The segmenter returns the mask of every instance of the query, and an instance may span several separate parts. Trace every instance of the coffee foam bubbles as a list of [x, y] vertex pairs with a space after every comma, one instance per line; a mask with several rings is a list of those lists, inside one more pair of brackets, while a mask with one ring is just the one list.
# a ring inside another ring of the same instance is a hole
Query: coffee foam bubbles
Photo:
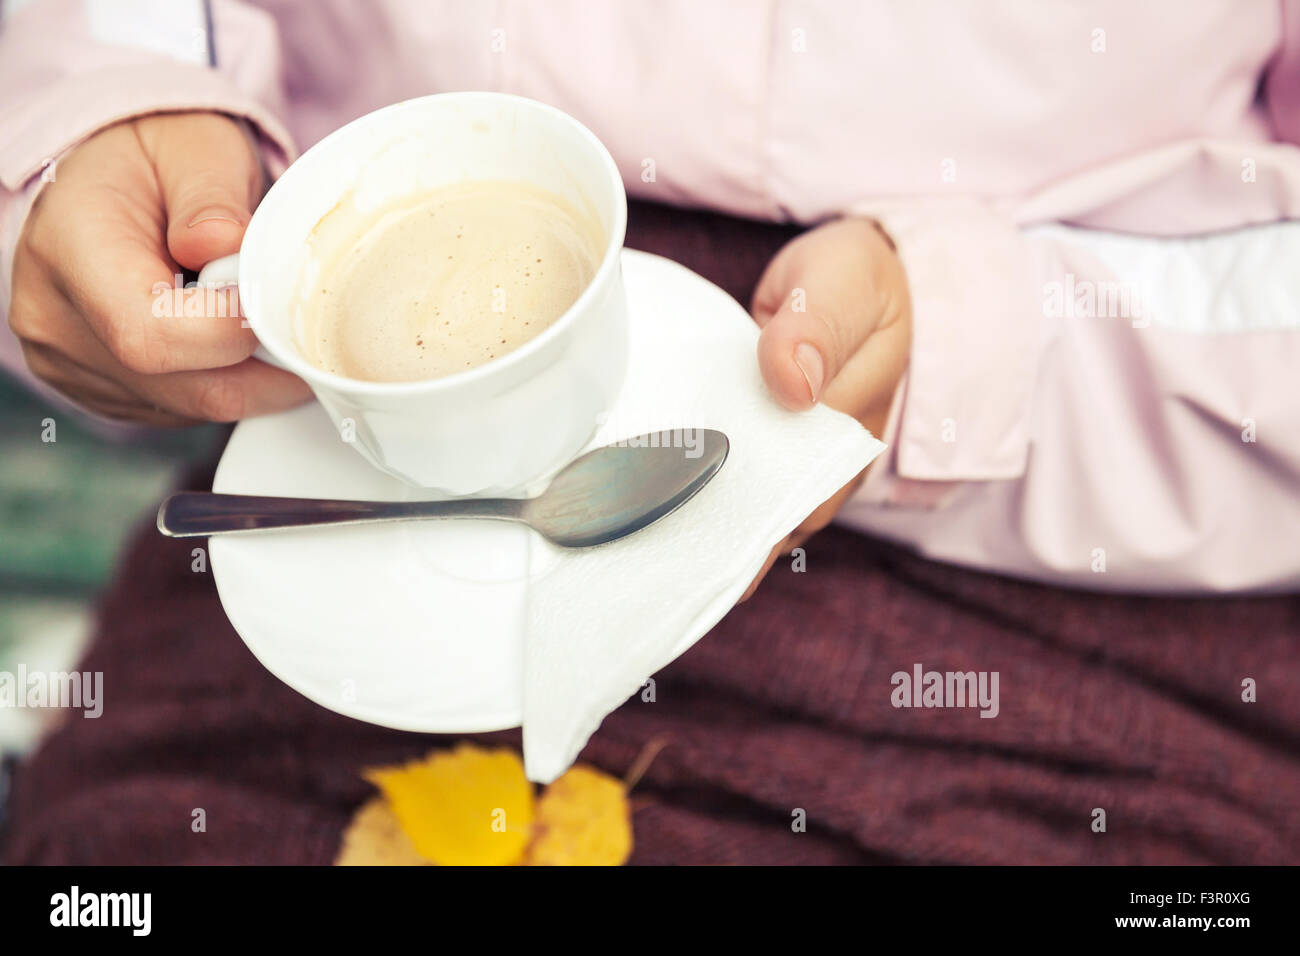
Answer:
[[520, 182], [485, 181], [461, 183], [402, 200], [365, 215], [344, 200], [320, 221], [310, 241], [320, 266], [316, 280], [304, 297], [298, 345], [304, 356], [315, 366], [348, 378], [387, 382], [414, 381], [450, 375], [501, 357], [535, 337], [567, 311], [594, 277], [603, 253], [604, 236], [597, 220], [554, 193]]

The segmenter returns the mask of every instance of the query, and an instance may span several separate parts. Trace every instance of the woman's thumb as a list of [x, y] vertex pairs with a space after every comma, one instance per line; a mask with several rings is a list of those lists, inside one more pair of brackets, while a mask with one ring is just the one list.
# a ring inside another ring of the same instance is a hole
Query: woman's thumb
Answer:
[[755, 318], [762, 327], [758, 343], [758, 360], [763, 379], [778, 402], [793, 411], [807, 408], [826, 397], [828, 388], [892, 312], [894, 304], [889, 291], [898, 283], [889, 281], [887, 265], [896, 259], [874, 225], [864, 220], [844, 219], [824, 225], [794, 240], [777, 256], [761, 280], [753, 302]]
[[234, 120], [216, 113], [184, 113], [149, 118], [154, 127], [141, 135], [156, 168], [167, 217], [167, 245], [173, 259], [182, 266], [196, 271], [212, 260], [238, 251], [244, 231], [263, 187], [263, 173], [250, 139]]

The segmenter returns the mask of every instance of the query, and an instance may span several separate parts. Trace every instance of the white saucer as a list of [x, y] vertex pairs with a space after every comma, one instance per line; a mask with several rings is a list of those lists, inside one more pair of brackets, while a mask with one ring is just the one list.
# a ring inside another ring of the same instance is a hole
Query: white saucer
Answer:
[[[463, 520], [295, 530], [271, 534], [210, 538], [210, 560], [220, 598], [233, 627], [264, 666], [287, 684], [320, 705], [353, 718], [404, 730], [444, 733], [485, 732], [519, 726], [522, 718], [523, 639], [530, 579], [544, 572], [554, 559], [554, 549], [523, 527], [500, 522]], [[236, 427], [217, 470], [213, 490], [226, 493], [396, 500], [415, 496], [410, 488], [370, 467], [339, 435], [321, 407], [315, 403], [288, 413], [246, 420]], [[678, 288], [670, 308], [681, 310], [681, 266], [656, 256], [625, 250], [623, 264], [631, 314], [652, 316], [664, 306], [654, 301], [668, 269]], [[737, 308], [706, 280], [694, 276], [700, 286], [700, 309]]]

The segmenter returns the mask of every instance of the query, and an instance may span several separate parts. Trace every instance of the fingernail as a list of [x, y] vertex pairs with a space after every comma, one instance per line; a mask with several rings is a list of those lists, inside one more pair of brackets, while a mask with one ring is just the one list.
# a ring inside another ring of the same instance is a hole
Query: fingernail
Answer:
[[800, 369], [805, 379], [809, 389], [811, 399], [814, 403], [818, 400], [824, 380], [824, 364], [819, 352], [808, 343], [800, 343], [796, 348], [794, 354], [795, 363]]
[[202, 210], [189, 221], [187, 227], [192, 228], [204, 222], [219, 221], [231, 223], [237, 226], [243, 225], [237, 214], [226, 208], [218, 207], [209, 207]]

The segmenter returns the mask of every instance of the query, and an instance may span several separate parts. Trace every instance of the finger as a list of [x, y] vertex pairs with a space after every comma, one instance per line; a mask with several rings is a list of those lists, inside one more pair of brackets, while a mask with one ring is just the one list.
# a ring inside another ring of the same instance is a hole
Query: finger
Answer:
[[104, 372], [104, 366], [117, 367], [108, 361], [102, 345], [88, 329], [74, 308], [54, 287], [45, 271], [20, 249], [15, 257], [11, 307], [9, 317], [10, 326], [19, 341], [27, 367], [35, 376], [79, 404], [108, 400], [116, 401], [129, 400], [131, 393]]
[[233, 120], [221, 114], [196, 112], [165, 117], [166, 123], [142, 124], [141, 138], [156, 167], [167, 221], [166, 240], [171, 257], [184, 267], [197, 270], [217, 258], [237, 252], [248, 221], [262, 189], [262, 170], [253, 148], [241, 127]]
[[865, 287], [859, 256], [801, 256], [796, 257], [789, 267], [774, 275], [767, 285], [784, 285], [780, 302], [762, 328], [758, 344], [758, 361], [764, 380], [777, 401], [789, 409], [802, 410], [822, 399], [826, 387], [879, 324], [880, 314]]
[[246, 360], [258, 346], [252, 330], [245, 328], [232, 290], [176, 289], [176, 274], [158, 227], [141, 225], [128, 208], [128, 198], [105, 191], [94, 191], [84, 201], [97, 207], [96, 215], [67, 230], [59, 245], [56, 283], [115, 361], [136, 374], [154, 374], [220, 367]]
[[101, 417], [114, 421], [136, 425], [165, 428], [189, 427], [203, 423], [199, 420], [186, 418], [154, 407], [143, 405], [137, 400], [130, 402], [103, 402], [86, 405], [89, 409]]
[[824, 390], [822, 401], [828, 406], [853, 417], [878, 436], [883, 435], [897, 387], [908, 365], [911, 341], [911, 325], [905, 322], [891, 324], [877, 330], [854, 354]]
[[789, 535], [771, 550], [763, 566], [740, 599], [739, 604], [747, 601], [755, 592], [778, 558], [801, 546], [811, 537], [830, 523], [844, 503], [857, 490], [865, 476], [865, 470], [856, 476], [813, 512]]
[[778, 558], [787, 549], [788, 539], [773, 548], [767, 557], [762, 568], [755, 577], [737, 603], [744, 603], [751, 598]]
[[90, 331], [71, 305], [57, 295], [48, 295], [42, 298], [42, 324], [23, 339], [22, 346], [26, 363], [33, 374], [88, 411], [110, 419], [150, 425], [172, 426], [192, 424], [203, 419], [193, 414], [183, 415], [159, 406], [158, 401], [165, 401], [173, 380], [167, 376], [144, 376], [129, 372], [113, 361], [105, 348]]
[[51, 356], [43, 346], [24, 346], [24, 353], [28, 366], [32, 373], [67, 397], [79, 407], [100, 417], [116, 421], [169, 427], [173, 426], [195, 424], [196, 420], [184, 418], [164, 411], [146, 403], [117, 383], [68, 360], [66, 356]]
[[786, 408], [797, 410], [809, 408], [822, 398], [826, 387], [871, 332], [872, 327], [841, 302], [833, 301], [827, 289], [818, 293], [824, 299], [803, 312], [795, 311], [788, 303], [780, 308], [761, 332], [758, 344], [758, 362], [764, 380], [774, 397]]
[[[178, 372], [154, 375], [134, 372], [118, 364], [84, 322], [72, 304], [47, 287], [46, 293], [33, 300], [25, 291], [11, 317], [34, 373], [80, 404], [113, 418], [168, 425], [207, 420], [227, 421], [292, 408], [311, 397], [310, 388], [296, 376], [251, 358], [225, 369]], [[39, 312], [39, 323], [29, 317]]]
[[78, 406], [102, 419], [125, 424], [172, 428], [202, 424], [197, 420], [184, 418], [154, 407], [142, 404], [138, 397], [132, 396], [123, 402], [111, 398], [93, 396], [87, 393], [79, 395], [76, 402]]
[[104, 403], [127, 404], [133, 401], [134, 395], [118, 383], [44, 345], [26, 342], [21, 346], [25, 362], [32, 374], [79, 405], [95, 410]]
[[297, 376], [254, 359], [249, 359], [236, 365], [219, 369], [178, 372], [165, 375], [135, 377], [134, 386], [138, 394], [154, 406], [182, 417], [198, 420], [227, 422], [281, 411], [298, 406], [312, 397], [311, 389]]
[[765, 381], [776, 400], [788, 408], [802, 410], [823, 399], [828, 386], [874, 332], [901, 315], [903, 303], [894, 300], [906, 286], [896, 280], [897, 260], [876, 226], [864, 220], [844, 220], [808, 233], [783, 250], [762, 278], [754, 299], [755, 317], [763, 327], [758, 343], [758, 361]]

